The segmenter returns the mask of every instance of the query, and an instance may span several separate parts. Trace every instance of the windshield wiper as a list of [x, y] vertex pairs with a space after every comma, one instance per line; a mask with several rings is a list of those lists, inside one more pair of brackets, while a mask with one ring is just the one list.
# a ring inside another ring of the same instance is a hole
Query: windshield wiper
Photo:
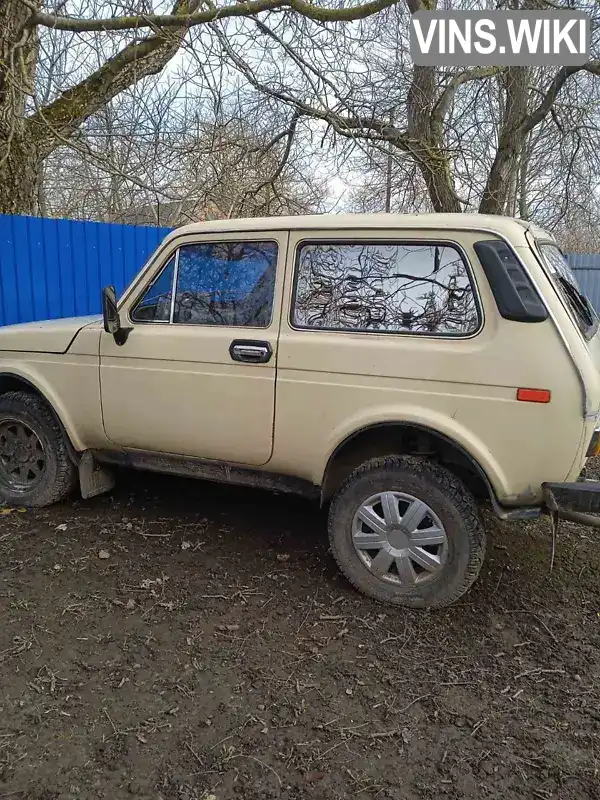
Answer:
[[580, 313], [585, 323], [589, 326], [594, 326], [594, 315], [591, 309], [591, 305], [586, 297], [573, 286], [573, 284], [560, 274], [558, 280]]

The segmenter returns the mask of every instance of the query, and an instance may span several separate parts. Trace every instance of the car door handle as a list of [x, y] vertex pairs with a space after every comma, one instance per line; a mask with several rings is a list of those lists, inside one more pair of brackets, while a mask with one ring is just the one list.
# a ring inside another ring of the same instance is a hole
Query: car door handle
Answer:
[[266, 341], [248, 340], [233, 340], [229, 348], [229, 352], [232, 360], [243, 362], [256, 363], [267, 363], [271, 358], [273, 351], [270, 343]]

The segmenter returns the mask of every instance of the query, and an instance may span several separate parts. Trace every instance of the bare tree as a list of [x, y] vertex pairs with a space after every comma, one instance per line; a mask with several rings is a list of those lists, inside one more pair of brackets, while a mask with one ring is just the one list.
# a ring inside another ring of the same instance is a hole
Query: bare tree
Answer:
[[[441, 68], [413, 66], [406, 51], [411, 14], [422, 8], [435, 9], [436, 0], [351, 0], [331, 8], [302, 0], [253, 0], [216, 6], [199, 0], [176, 0], [170, 8], [144, 0], [115, 0], [108, 18], [100, 0], [4, 0], [0, 5], [0, 211], [64, 213], [120, 219], [134, 207], [161, 208], [174, 203], [185, 217], [191, 200], [219, 215], [296, 213], [323, 207], [323, 181], [313, 177], [325, 163], [356, 186], [349, 196], [352, 207], [367, 210], [476, 210], [535, 218], [548, 226], [589, 225], [599, 218], [596, 197], [599, 169], [597, 149], [600, 64], [594, 59], [578, 68]], [[551, 0], [515, 0], [510, 7], [545, 8]], [[451, 8], [471, 8], [472, 0], [452, 0]]]
[[298, 116], [279, 106], [269, 110], [264, 99], [251, 91], [226, 91], [221, 87], [215, 97], [206, 92], [180, 99], [180, 79], [148, 85], [142, 98], [133, 91], [127, 90], [84, 123], [68, 144], [60, 147], [45, 161], [44, 193], [48, 214], [136, 223], [173, 225], [208, 217], [261, 216], [314, 212], [322, 207], [326, 192], [325, 181], [314, 175], [311, 166], [312, 154], [299, 127]]
[[[254, 18], [263, 13], [289, 9], [289, 15], [311, 18], [320, 22], [343, 21], [364, 18], [392, 4], [395, 0], [372, 0], [363, 4], [332, 7], [318, 6], [304, 0], [251, 0], [216, 6], [211, 1], [202, 4], [200, 0], [176, 0], [168, 13], [155, 13], [149, 3], [139, 2], [138, 13], [131, 13], [130, 3], [111, 4], [111, 17], [99, 16], [97, 11], [107, 6], [101, 2], [82, 0], [67, 0], [58, 6], [46, 6], [42, 0], [3, 0], [0, 4], [0, 212], [31, 212], [36, 206], [41, 163], [62, 144], [69, 142], [81, 125], [126, 89], [148, 76], [158, 74], [180, 49], [191, 29], [209, 24], [216, 19]], [[81, 61], [77, 70], [63, 76], [60, 88], [44, 99], [38, 95], [35, 79], [41, 38], [60, 36], [62, 32], [77, 34], [79, 45], [75, 57]], [[90, 56], [99, 37], [104, 45], [102, 59], [92, 69]]]
[[[526, 219], [532, 219], [550, 230], [592, 229], [600, 224], [600, 156], [597, 143], [600, 132], [600, 82], [591, 76], [582, 76], [567, 83], [550, 112], [538, 126], [524, 137], [508, 182], [504, 213]], [[498, 81], [490, 81], [462, 92], [460, 108], [455, 108], [448, 129], [454, 140], [451, 149], [454, 154], [451, 170], [465, 210], [478, 210], [495, 154], [496, 142], [502, 110], [497, 100], [502, 97], [503, 88]], [[419, 169], [415, 162], [393, 153], [391, 175], [388, 170], [389, 155], [381, 148], [370, 146], [367, 151], [353, 145], [351, 155], [345, 158], [344, 167], [349, 181], [356, 184], [348, 197], [350, 207], [367, 211], [381, 211], [385, 208], [388, 185], [391, 185], [391, 209], [398, 211], [432, 211], [432, 205]], [[533, 73], [531, 77], [528, 104], [533, 104], [538, 96], [537, 87], [544, 77]]]
[[[521, 186], [526, 186], [532, 163], [527, 154], [537, 130], [554, 111], [565, 88], [589, 97], [595, 96], [600, 61], [593, 59], [581, 66], [534, 70], [524, 67], [437, 68], [412, 65], [406, 53], [410, 15], [422, 9], [436, 9], [436, 0], [407, 0], [363, 21], [342, 27], [318, 25], [304, 18], [255, 20], [252, 34], [228, 20], [211, 24], [226, 56], [254, 87], [310, 118], [321, 121], [332, 141], [347, 140], [356, 150], [387, 157], [393, 148], [396, 173], [418, 183], [433, 210], [457, 212], [473, 208], [485, 213], [504, 213], [517, 206], [517, 194], [523, 195], [522, 209], [528, 204], [524, 191], [518, 192], [521, 169]], [[523, 0], [519, 8], [547, 7], [545, 0]], [[469, 8], [470, 0], [450, 4], [455, 8]]]

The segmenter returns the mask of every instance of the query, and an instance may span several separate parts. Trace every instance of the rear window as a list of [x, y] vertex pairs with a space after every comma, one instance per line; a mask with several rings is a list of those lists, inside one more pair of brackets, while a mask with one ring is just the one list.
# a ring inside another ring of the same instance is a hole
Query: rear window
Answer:
[[469, 268], [457, 248], [447, 244], [374, 241], [350, 242], [321, 241], [302, 243], [297, 250], [296, 277], [291, 319], [293, 327], [339, 331], [429, 335], [436, 336], [471, 336], [480, 328], [479, 310]]
[[551, 278], [559, 294], [563, 299], [570, 311], [576, 323], [587, 340], [591, 339], [598, 327], [598, 316], [588, 299], [582, 291], [572, 270], [558, 246], [550, 243], [540, 243], [539, 248]]

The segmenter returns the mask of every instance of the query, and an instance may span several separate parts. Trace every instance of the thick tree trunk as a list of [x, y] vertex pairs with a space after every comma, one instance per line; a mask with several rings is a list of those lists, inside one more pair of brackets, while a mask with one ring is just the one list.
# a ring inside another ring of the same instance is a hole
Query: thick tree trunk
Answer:
[[[158, 73], [177, 52], [188, 29], [186, 25], [155, 31], [127, 45], [80, 83], [68, 89], [47, 105], [26, 116], [26, 97], [34, 95], [34, 78], [37, 49], [36, 25], [31, 23], [32, 11], [29, 5], [41, 5], [42, 0], [30, 0], [27, 5], [20, 0], [0, 0], [0, 213], [35, 213], [38, 203], [39, 166], [52, 151], [69, 140], [80, 125], [91, 115], [98, 112], [114, 97], [125, 89], [146, 76]], [[174, 0], [173, 14], [184, 17], [198, 9], [201, 0]]]
[[9, 214], [35, 214], [38, 204], [38, 160], [35, 148], [32, 144], [29, 137], [14, 133], [8, 148], [0, 142], [0, 161], [0, 213]]
[[522, 142], [521, 143], [516, 135], [500, 140], [500, 144], [490, 171], [485, 189], [483, 193], [479, 208], [479, 213], [501, 215], [506, 213], [508, 197], [514, 174], [518, 169], [519, 154]]
[[435, 67], [415, 66], [411, 85], [407, 97], [408, 133], [414, 143], [411, 151], [417, 162], [427, 188], [433, 208], [437, 212], [462, 212], [461, 204], [456, 196], [449, 158], [444, 146], [443, 130], [442, 125], [434, 122], [433, 115], [437, 94]]
[[441, 148], [436, 147], [428, 150], [425, 158], [419, 160], [419, 167], [425, 181], [434, 211], [441, 212], [461, 213], [463, 209], [454, 189], [454, 183], [448, 158]]
[[25, 106], [27, 94], [33, 92], [34, 73], [37, 50], [36, 30], [26, 27], [32, 12], [21, 0], [3, 0], [0, 4], [0, 213], [33, 213], [37, 204], [37, 183], [38, 163], [37, 148], [28, 131]]
[[508, 69], [505, 77], [506, 85], [506, 107], [501, 126], [497, 152], [489, 174], [478, 211], [485, 214], [505, 214], [511, 188], [519, 167], [519, 159], [525, 143], [525, 134], [523, 123], [527, 116], [528, 88], [529, 68], [513, 67]]

